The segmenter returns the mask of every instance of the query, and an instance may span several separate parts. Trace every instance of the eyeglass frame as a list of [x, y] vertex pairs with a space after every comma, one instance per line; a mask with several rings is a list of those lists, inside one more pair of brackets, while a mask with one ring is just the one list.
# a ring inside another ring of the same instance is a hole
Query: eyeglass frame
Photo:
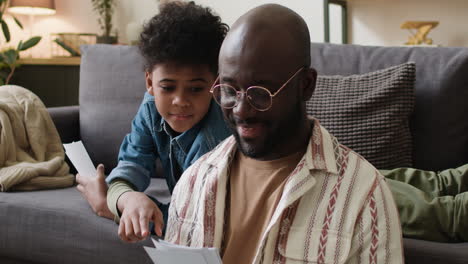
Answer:
[[267, 91], [267, 92], [270, 96], [270, 104], [268, 108], [264, 109], [259, 109], [253, 105], [247, 97], [247, 101], [251, 106], [252, 107], [258, 111], [262, 112], [267, 111], [272, 107], [273, 103], [273, 99], [279, 92], [283, 90], [291, 80], [295, 78], [295, 76], [305, 68], [303, 65], [273, 94], [266, 87], [253, 85], [255, 86], [250, 86], [244, 91], [240, 91], [238, 90], [234, 87], [230, 85], [226, 84], [216, 84], [220, 78], [218, 74], [218, 76], [209, 92], [213, 94], [214, 89], [222, 85], [228, 86], [232, 88], [236, 91], [236, 100], [235, 104], [231, 107], [225, 107], [223, 106], [216, 100], [214, 94], [213, 97], [215, 102], [221, 107], [225, 109], [232, 109], [236, 107], [239, 103], [241, 98], [240, 95], [246, 95], [249, 89], [254, 88], [259, 88]]

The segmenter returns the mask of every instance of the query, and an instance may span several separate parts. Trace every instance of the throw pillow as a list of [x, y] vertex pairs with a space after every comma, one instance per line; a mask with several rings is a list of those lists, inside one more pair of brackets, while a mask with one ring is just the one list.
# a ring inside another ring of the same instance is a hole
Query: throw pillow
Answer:
[[318, 76], [316, 88], [312, 97], [306, 104], [308, 114], [313, 116], [338, 139], [338, 141], [357, 152], [379, 169], [390, 169], [400, 167], [412, 167], [412, 139], [409, 124], [409, 120], [414, 108], [415, 95], [414, 91], [415, 73], [415, 63], [410, 62], [366, 74], [346, 76]]

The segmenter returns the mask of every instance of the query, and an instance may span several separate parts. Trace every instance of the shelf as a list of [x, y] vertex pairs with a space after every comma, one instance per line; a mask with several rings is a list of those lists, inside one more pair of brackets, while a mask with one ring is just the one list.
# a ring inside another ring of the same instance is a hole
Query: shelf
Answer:
[[23, 58], [18, 61], [20, 64], [29, 65], [51, 65], [70, 66], [75, 66], [80, 65], [81, 59], [80, 57], [57, 57], [55, 58]]
[[15, 84], [30, 90], [38, 96], [47, 107], [78, 105], [79, 87], [80, 57], [72, 58], [26, 58], [20, 60], [21, 66], [17, 68], [10, 84]]

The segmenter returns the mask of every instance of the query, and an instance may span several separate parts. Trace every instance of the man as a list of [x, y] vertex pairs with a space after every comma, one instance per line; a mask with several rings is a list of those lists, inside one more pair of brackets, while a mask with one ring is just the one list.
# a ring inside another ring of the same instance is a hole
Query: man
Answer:
[[216, 247], [221, 249], [223, 263], [377, 263], [403, 263], [400, 223], [394, 202], [382, 175], [369, 163], [352, 151], [341, 145], [315, 120], [306, 118], [305, 103], [313, 93], [317, 74], [310, 66], [310, 38], [306, 24], [300, 16], [285, 7], [270, 4], [258, 7], [243, 15], [233, 26], [222, 45], [219, 60], [220, 72], [217, 83], [212, 89], [213, 97], [223, 109], [224, 117], [234, 135], [195, 162], [182, 176], [174, 191], [170, 209], [166, 239], [173, 243], [196, 247]]

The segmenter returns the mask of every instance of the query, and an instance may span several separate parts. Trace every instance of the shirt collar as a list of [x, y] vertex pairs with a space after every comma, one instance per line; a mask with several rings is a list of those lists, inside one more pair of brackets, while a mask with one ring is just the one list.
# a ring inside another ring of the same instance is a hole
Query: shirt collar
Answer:
[[[305, 156], [306, 162], [306, 167], [310, 170], [320, 170], [328, 172], [332, 174], [338, 174], [338, 167], [337, 163], [341, 154], [342, 148], [335, 137], [331, 136], [325, 128], [321, 126], [318, 120], [311, 117], [308, 118], [313, 121], [313, 126], [312, 133]], [[206, 161], [208, 163], [218, 168], [223, 168], [230, 165], [229, 164], [233, 157], [236, 150], [236, 142], [233, 136], [231, 136], [215, 148], [210, 156]]]
[[318, 120], [314, 118], [309, 116], [308, 118], [313, 121], [312, 135], [309, 142], [306, 154], [306, 165], [309, 170], [322, 170], [334, 174], [338, 174], [338, 169], [337, 162], [341, 154], [341, 147], [335, 137], [329, 134], [329, 133], [325, 128], [321, 126]]
[[[175, 137], [172, 137], [165, 131], [171, 138], [172, 142], [173, 140], [176, 145], [177, 143], [179, 147], [186, 155], [192, 146], [195, 139], [199, 133], [202, 125], [202, 122], [198, 122], [195, 126]], [[167, 125], [167, 123], [164, 124]]]
[[162, 132], [165, 125], [165, 121], [161, 116], [161, 119], [159, 123], [156, 123], [155, 127], [155, 131], [158, 132]]
[[[161, 115], [158, 112], [155, 104], [155, 100], [154, 96], [153, 96], [147, 92], [145, 92], [143, 100], [144, 105], [145, 104], [149, 104], [149, 106], [152, 110], [156, 112], [156, 114], [155, 116], [151, 115], [154, 119], [153, 120], [153, 128], [155, 132], [162, 132], [163, 130], [163, 126], [165, 122]], [[159, 119], [157, 118], [160, 117], [160, 121], [158, 122], [155, 120]]]
[[210, 116], [214, 110], [215, 104], [212, 102], [208, 111], [205, 115], [203, 119], [201, 120], [194, 126], [188, 130], [174, 137], [169, 133], [168, 123], [161, 117], [161, 121], [155, 126], [155, 130], [158, 132], [167, 134], [175, 144], [178, 144], [179, 148], [187, 154], [191, 147], [194, 141], [200, 132], [205, 123], [207, 119], [210, 119]]

